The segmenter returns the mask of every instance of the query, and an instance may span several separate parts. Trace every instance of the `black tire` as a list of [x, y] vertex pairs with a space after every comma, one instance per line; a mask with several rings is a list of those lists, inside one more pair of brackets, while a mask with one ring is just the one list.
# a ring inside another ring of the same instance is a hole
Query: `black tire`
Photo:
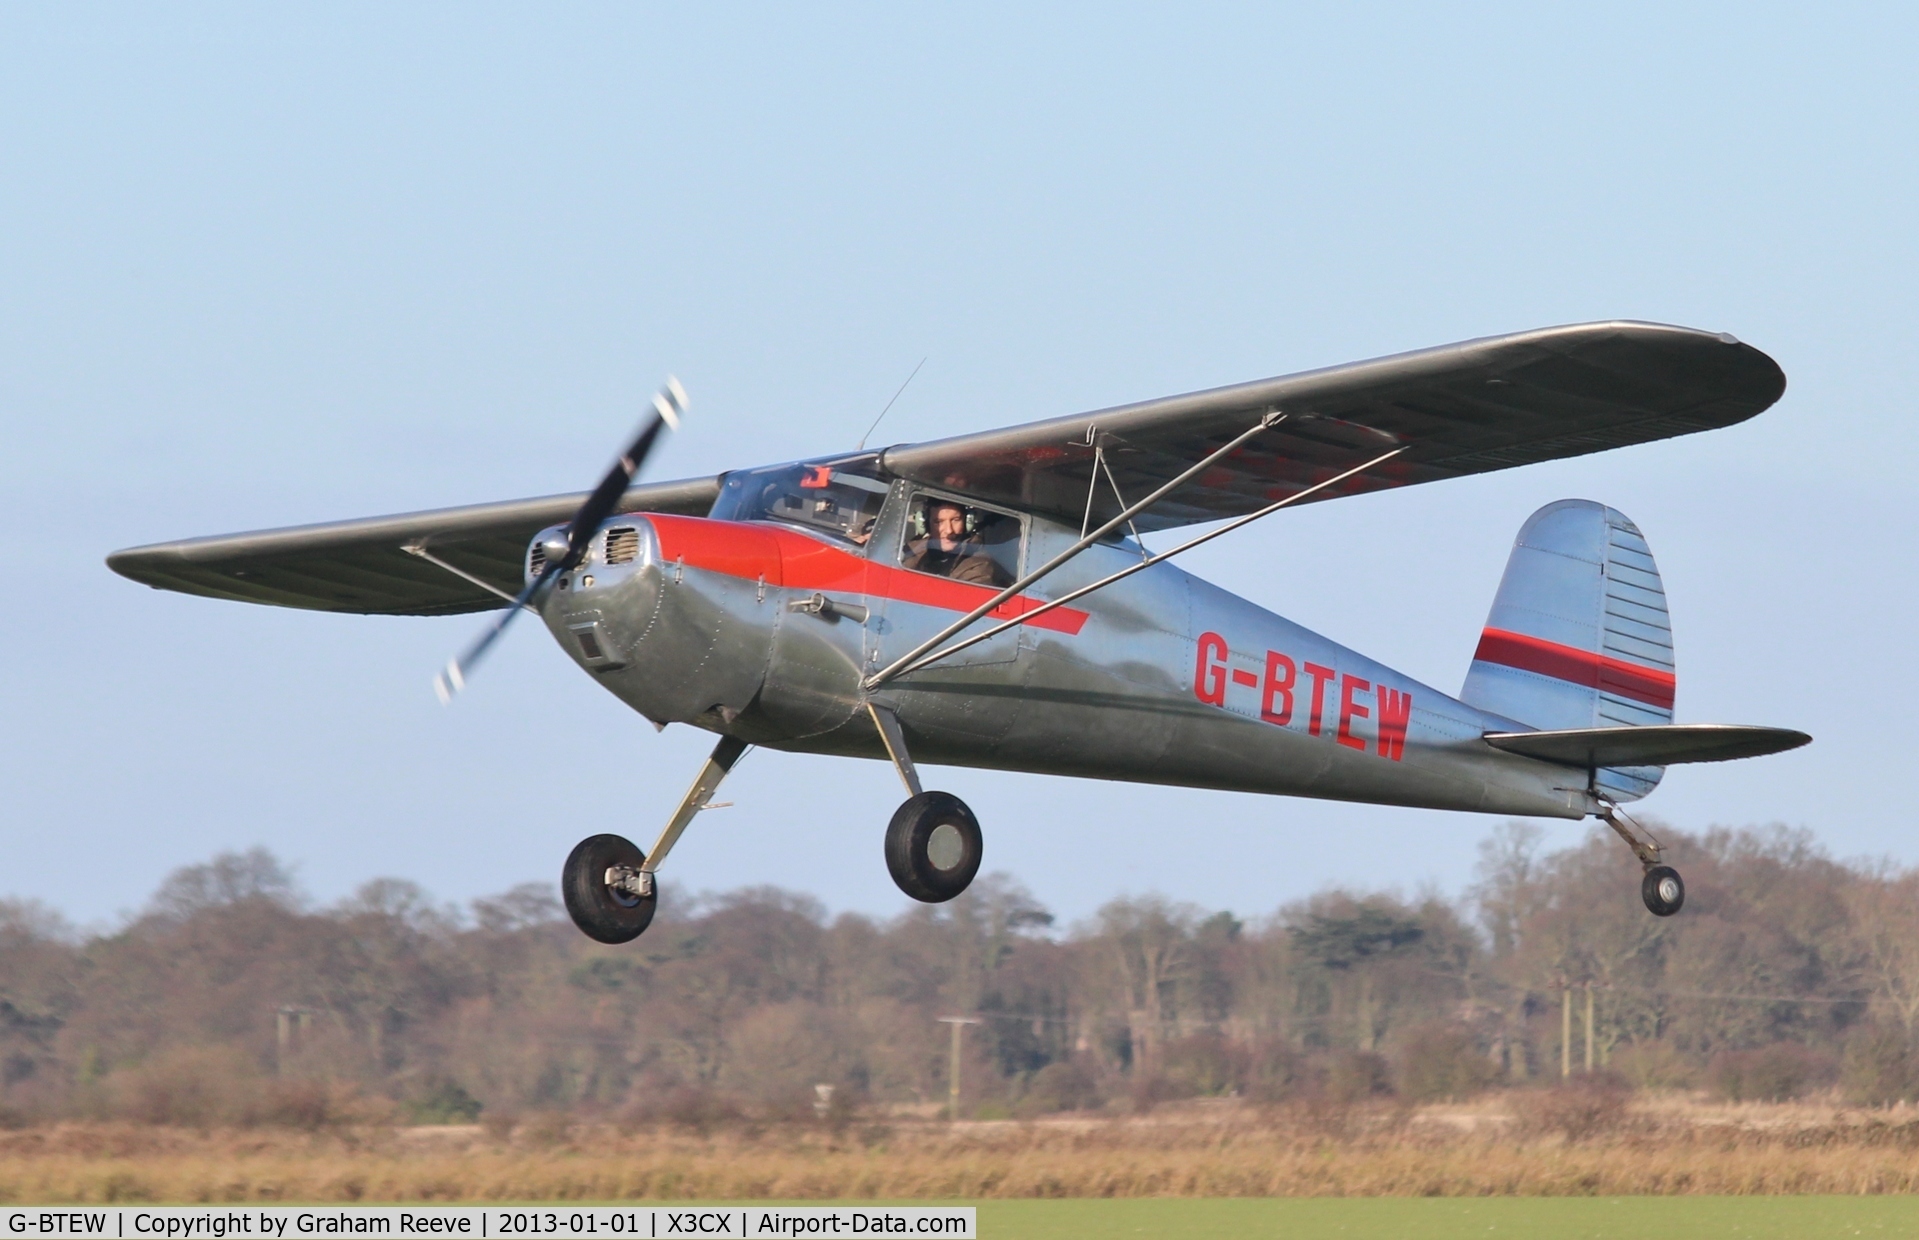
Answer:
[[1642, 898], [1648, 910], [1656, 916], [1667, 917], [1674, 915], [1684, 906], [1685, 888], [1679, 873], [1670, 866], [1656, 865], [1647, 868], [1642, 881]]
[[907, 799], [893, 815], [885, 834], [885, 854], [889, 872], [900, 889], [911, 898], [930, 904], [948, 901], [962, 893], [977, 874], [982, 858], [982, 835], [976, 818], [962, 800], [946, 792], [927, 791]]
[[613, 834], [599, 834], [581, 841], [569, 855], [562, 870], [562, 891], [565, 907], [577, 927], [590, 938], [609, 944], [625, 943], [639, 936], [651, 923], [657, 904], [657, 894], [641, 897], [607, 887], [605, 880], [606, 869], [617, 864], [637, 868], [646, 860], [642, 851], [627, 839]]

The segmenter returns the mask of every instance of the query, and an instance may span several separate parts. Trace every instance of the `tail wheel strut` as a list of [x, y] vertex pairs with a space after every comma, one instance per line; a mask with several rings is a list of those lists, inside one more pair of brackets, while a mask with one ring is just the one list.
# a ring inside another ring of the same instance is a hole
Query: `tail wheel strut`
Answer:
[[1662, 862], [1663, 848], [1650, 833], [1627, 817], [1614, 803], [1601, 800], [1598, 816], [1627, 843], [1644, 868], [1641, 889], [1642, 899], [1649, 911], [1656, 916], [1667, 917], [1674, 915], [1683, 907], [1685, 896], [1684, 882], [1676, 869]]

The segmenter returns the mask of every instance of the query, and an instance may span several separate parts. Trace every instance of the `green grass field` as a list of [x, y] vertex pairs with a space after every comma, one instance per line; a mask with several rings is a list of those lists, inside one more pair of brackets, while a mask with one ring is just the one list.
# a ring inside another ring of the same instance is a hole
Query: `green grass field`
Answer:
[[1227, 1240], [1270, 1237], [1292, 1240], [1371, 1237], [1442, 1240], [1470, 1237], [1521, 1240], [1704, 1240], [1721, 1237], [1756, 1240], [1832, 1237], [1919, 1237], [1919, 1198], [1891, 1196], [1805, 1197], [1662, 1197], [1616, 1198], [1443, 1198], [1142, 1199], [989, 1201], [977, 1206], [981, 1240], [1064, 1240], [1085, 1237], [1161, 1236]]

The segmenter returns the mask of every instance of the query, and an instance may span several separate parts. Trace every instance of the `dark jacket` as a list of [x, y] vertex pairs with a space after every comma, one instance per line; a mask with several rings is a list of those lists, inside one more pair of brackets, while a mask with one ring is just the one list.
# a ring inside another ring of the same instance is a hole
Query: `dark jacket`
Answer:
[[1011, 583], [1000, 566], [971, 543], [962, 543], [949, 552], [933, 548], [931, 539], [909, 543], [909, 552], [902, 565], [909, 569], [947, 577], [954, 580], [989, 586], [1002, 587]]

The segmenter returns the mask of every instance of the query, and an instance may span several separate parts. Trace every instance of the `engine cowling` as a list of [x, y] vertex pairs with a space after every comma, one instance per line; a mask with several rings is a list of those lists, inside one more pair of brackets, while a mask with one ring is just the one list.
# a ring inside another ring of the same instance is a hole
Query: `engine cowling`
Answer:
[[[743, 523], [672, 517], [674, 538], [665, 546], [654, 517], [627, 515], [606, 521], [580, 565], [557, 580], [539, 607], [549, 629], [569, 655], [629, 705], [656, 723], [683, 722], [727, 727], [753, 704], [764, 683], [779, 620], [781, 551], [770, 531]], [[551, 531], [542, 531], [529, 546], [527, 573], [537, 574]], [[699, 554], [687, 556], [687, 534], [699, 538]]]

